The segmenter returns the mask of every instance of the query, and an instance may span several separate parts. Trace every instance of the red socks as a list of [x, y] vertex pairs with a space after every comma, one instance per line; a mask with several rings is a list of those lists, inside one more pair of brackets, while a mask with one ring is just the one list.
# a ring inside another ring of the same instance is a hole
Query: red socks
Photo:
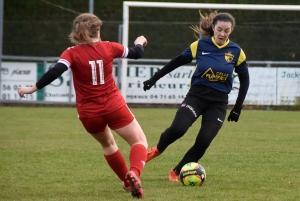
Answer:
[[135, 172], [135, 173], [139, 178], [144, 167], [146, 159], [147, 159], [147, 149], [141, 144], [135, 144], [131, 149], [129, 158], [130, 160], [130, 170]]
[[[135, 173], [139, 178], [144, 167], [146, 159], [147, 159], [147, 150], [143, 145], [139, 144], [135, 144], [131, 149], [129, 158], [130, 162], [130, 170], [135, 172]], [[117, 150], [116, 152], [110, 155], [104, 155], [105, 158], [108, 164], [115, 173], [119, 178], [119, 179], [127, 184], [127, 182], [125, 178], [125, 176], [128, 172], [128, 168], [127, 167], [126, 162], [120, 150]]]
[[128, 170], [125, 159], [120, 151], [121, 150], [117, 150], [116, 152], [110, 155], [104, 155], [105, 158], [108, 164], [115, 173], [120, 179], [122, 181], [126, 182], [125, 177], [126, 173], [127, 175]]

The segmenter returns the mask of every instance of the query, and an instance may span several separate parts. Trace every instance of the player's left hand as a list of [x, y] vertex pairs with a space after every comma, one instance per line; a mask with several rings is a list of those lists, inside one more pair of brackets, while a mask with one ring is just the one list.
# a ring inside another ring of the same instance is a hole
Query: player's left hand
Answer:
[[231, 110], [231, 111], [227, 119], [229, 122], [232, 121], [233, 121], [237, 122], [241, 113], [241, 108], [235, 107]]

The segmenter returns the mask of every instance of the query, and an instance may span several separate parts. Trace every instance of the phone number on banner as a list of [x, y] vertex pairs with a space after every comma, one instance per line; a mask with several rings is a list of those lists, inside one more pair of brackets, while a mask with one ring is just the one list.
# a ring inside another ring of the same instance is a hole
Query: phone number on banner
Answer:
[[127, 94], [126, 98], [128, 103], [178, 103], [182, 101], [185, 97], [185, 95], [175, 94], [158, 94], [140, 95], [135, 95]]
[[[13, 84], [15, 85], [6, 84], [2, 84], [1, 87], [1, 100], [20, 100], [22, 99], [19, 95], [17, 90], [19, 89], [17, 88], [23, 86], [20, 84], [21, 85]], [[24, 99], [27, 100], [35, 100], [35, 98], [33, 94], [27, 94]], [[27, 87], [31, 87], [33, 85], [24, 85]]]

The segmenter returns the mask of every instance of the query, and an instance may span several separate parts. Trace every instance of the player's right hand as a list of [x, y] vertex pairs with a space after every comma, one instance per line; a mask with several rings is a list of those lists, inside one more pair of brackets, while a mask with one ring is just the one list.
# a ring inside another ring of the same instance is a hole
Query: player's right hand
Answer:
[[234, 107], [231, 111], [227, 119], [229, 122], [232, 121], [238, 122], [239, 117], [241, 113], [241, 108], [237, 107]]
[[18, 93], [21, 98], [25, 98], [25, 94], [31, 94], [38, 90], [35, 84], [34, 86], [30, 87], [19, 87], [18, 89]]
[[144, 46], [148, 45], [147, 44], [147, 40], [144, 36], [141, 36], [137, 37], [134, 43], [135, 45], [140, 44]]
[[150, 79], [143, 82], [144, 87], [143, 85], [143, 87], [144, 91], [149, 90], [150, 90], [150, 89], [156, 82], [156, 81], [150, 78]]

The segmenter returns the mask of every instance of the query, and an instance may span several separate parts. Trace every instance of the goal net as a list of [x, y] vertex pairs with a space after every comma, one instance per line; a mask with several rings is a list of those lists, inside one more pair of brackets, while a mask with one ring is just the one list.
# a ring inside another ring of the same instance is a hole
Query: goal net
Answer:
[[[145, 2], [123, 1], [123, 22], [122, 43], [126, 46], [132, 46], [136, 36], [144, 35], [148, 40], [143, 59], [135, 61], [125, 59], [121, 61], [121, 91], [128, 103], [181, 103], [189, 88], [190, 79], [194, 69], [195, 63], [181, 67], [162, 78], [150, 91], [144, 92], [142, 82], [148, 79], [171, 59], [177, 56], [193, 42], [197, 40], [189, 26], [198, 25], [200, 21], [199, 10], [203, 13], [208, 13], [215, 10], [231, 13], [236, 18], [236, 27], [229, 39], [239, 44], [246, 54], [249, 66], [250, 80], [250, 88], [244, 104], [257, 105], [288, 105], [299, 104], [300, 90], [300, 55], [297, 48], [293, 43], [298, 40], [299, 30], [299, 5], [270, 5], [248, 4], [221, 4], [199, 3]], [[234, 104], [237, 96], [239, 85], [238, 78], [235, 76], [233, 89], [229, 96], [229, 104]]]

